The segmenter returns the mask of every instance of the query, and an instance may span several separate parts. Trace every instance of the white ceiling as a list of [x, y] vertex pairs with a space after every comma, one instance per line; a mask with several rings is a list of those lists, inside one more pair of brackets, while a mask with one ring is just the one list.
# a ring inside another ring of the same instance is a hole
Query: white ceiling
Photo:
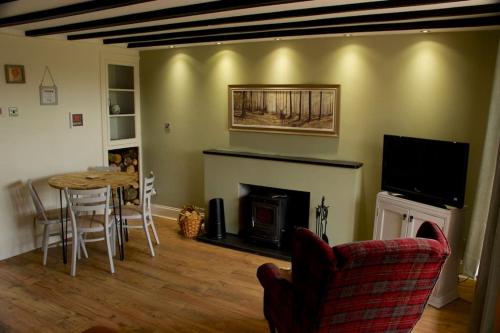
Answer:
[[[291, 10], [344, 5], [349, 4], [372, 3], [381, 2], [377, 0], [354, 1], [340, 0], [313, 0], [244, 9], [218, 12], [207, 14], [181, 17], [114, 26], [104, 28], [90, 29], [42, 36], [52, 38], [65, 38], [69, 35], [144, 27], [183, 22], [200, 21], [211, 19], [265, 13], [273, 13]], [[42, 20], [36, 22], [9, 26], [0, 28], [0, 33], [6, 33], [23, 35], [27, 31], [115, 17], [137, 13], [146, 12], [169, 8], [218, 1], [208, 0], [156, 0], [142, 3], [59, 18]], [[262, 24], [311, 21], [328, 18], [341, 18], [366, 15], [407, 12], [412, 13], [418, 11], [475, 6], [490, 4], [499, 4], [500, 0], [469, 0], [467, 1], [450, 1], [443, 3], [403, 6], [397, 8], [344, 11], [339, 13], [265, 20], [250, 22], [223, 24], [206, 27], [192, 27], [163, 31], [147, 32], [142, 35], [150, 35], [168, 32], [191, 31], [196, 30], [202, 32], [207, 29], [248, 26], [258, 27]], [[2, 19], [68, 5], [89, 2], [78, 0], [23, 0], [4, 2], [0, 1], [0, 24]], [[496, 25], [473, 27], [461, 27], [439, 28], [433, 29], [439, 31], [485, 29], [500, 29], [500, 16]], [[387, 22], [381, 21], [375, 23], [380, 24], [386, 23], [418, 22], [448, 19], [452, 17], [425, 17], [416, 19], [407, 19]], [[299, 32], [295, 34], [278, 36], [282, 38], [296, 38], [313, 37], [319, 35], [344, 35], [344, 32], [338, 33], [301, 34], [299, 29], [292, 29]], [[482, 17], [500, 14], [499, 10], [495, 9], [492, 13], [477, 14], [464, 16], [459, 16], [454, 18], [465, 18]], [[252, 40], [267, 40], [276, 38], [268, 35], [264, 37], [254, 36], [247, 39], [236, 39], [237, 43]], [[188, 39], [183, 45], [187, 46], [192, 45], [214, 44], [213, 38], [209, 41], [201, 41], [190, 43]], [[399, 29], [373, 32], [369, 31], [354, 32], [358, 34], [377, 33], [397, 33]], [[102, 43], [103, 37], [85, 39], [87, 41]], [[104, 37], [105, 38], [112, 38], [138, 35], [132, 32], [128, 32], [121, 36]], [[406, 28], [401, 31], [413, 33], [422, 29], [411, 30]], [[229, 36], [224, 39], [225, 43], [235, 42]], [[370, 24], [375, 22], [365, 23], [355, 23], [356, 26]], [[159, 47], [167, 47], [175, 43], [173, 42]], [[119, 43], [118, 45], [126, 47], [127, 43]]]

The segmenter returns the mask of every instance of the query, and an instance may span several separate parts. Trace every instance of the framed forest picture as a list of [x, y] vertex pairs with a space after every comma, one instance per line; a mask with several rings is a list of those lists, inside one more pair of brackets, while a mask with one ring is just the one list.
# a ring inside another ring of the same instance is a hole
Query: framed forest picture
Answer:
[[339, 122], [340, 85], [229, 85], [228, 89], [229, 101], [229, 129], [239, 131], [260, 131], [293, 134], [338, 136]]

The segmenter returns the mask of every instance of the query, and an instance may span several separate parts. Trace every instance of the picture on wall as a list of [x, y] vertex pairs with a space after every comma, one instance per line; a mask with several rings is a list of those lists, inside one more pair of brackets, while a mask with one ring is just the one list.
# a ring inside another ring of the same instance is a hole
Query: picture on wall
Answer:
[[4, 66], [5, 72], [6, 83], [25, 83], [25, 79], [24, 66], [22, 65], [6, 65]]
[[239, 131], [260, 131], [293, 134], [338, 136], [339, 120], [340, 85], [229, 85], [228, 89], [229, 99], [229, 129]]

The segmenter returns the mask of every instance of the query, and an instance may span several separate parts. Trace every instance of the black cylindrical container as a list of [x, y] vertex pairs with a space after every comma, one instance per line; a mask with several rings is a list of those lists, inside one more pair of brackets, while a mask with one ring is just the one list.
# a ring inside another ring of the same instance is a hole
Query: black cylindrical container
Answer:
[[206, 228], [207, 236], [210, 238], [214, 238], [218, 239], [225, 238], [226, 234], [225, 225], [224, 204], [222, 198], [214, 198], [209, 201], [209, 211], [208, 222]]

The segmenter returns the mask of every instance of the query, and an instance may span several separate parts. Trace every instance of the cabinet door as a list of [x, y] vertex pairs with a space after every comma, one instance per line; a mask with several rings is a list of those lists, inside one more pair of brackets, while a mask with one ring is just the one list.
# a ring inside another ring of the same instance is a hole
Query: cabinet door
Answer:
[[431, 215], [420, 211], [415, 210], [411, 210], [410, 215], [408, 220], [407, 237], [411, 238], [412, 237], [416, 237], [416, 234], [420, 226], [426, 221], [435, 222], [444, 232], [445, 218], [442, 216]]
[[409, 210], [405, 208], [385, 202], [381, 201], [378, 206], [376, 222], [376, 232], [375, 239], [382, 240], [406, 237], [407, 231], [407, 221], [409, 214]]

